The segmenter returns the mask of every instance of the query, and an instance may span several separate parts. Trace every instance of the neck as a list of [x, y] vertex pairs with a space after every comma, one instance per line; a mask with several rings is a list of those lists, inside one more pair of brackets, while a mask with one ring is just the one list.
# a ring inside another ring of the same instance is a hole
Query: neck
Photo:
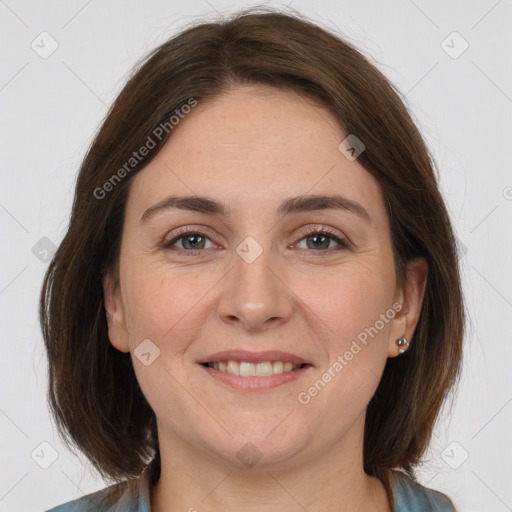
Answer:
[[235, 465], [198, 449], [171, 436], [162, 436], [159, 431], [161, 470], [160, 478], [150, 492], [151, 512], [212, 512], [220, 510], [227, 512], [241, 511], [254, 512], [264, 510], [268, 512], [296, 512], [301, 509], [310, 512], [369, 510], [376, 512], [391, 512], [392, 508], [382, 482], [364, 473], [362, 459], [362, 437], [359, 444], [355, 443], [356, 439], [342, 439], [325, 453], [318, 454], [316, 458], [302, 461], [297, 457], [280, 465], [265, 465], [260, 462], [251, 467]]

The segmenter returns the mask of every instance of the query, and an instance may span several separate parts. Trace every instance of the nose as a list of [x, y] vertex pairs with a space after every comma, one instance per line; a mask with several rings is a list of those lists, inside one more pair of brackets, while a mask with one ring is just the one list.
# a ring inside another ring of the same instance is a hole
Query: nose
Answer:
[[222, 292], [218, 305], [218, 315], [222, 321], [249, 331], [260, 331], [275, 327], [288, 321], [293, 313], [293, 293], [287, 285], [284, 270], [281, 266], [275, 264], [268, 248], [266, 247], [256, 260], [248, 262], [236, 253], [234, 254], [232, 267], [223, 280], [222, 285]]

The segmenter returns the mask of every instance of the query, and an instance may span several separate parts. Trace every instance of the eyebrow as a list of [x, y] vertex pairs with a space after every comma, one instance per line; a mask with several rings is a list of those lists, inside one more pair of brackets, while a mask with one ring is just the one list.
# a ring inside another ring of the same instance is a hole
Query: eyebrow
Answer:
[[[352, 213], [372, 224], [372, 219], [367, 211], [361, 204], [338, 195], [304, 195], [289, 198], [282, 202], [276, 213], [280, 216], [308, 211], [313, 211], [329, 209], [338, 210], [344, 210]], [[194, 196], [170, 196], [157, 203], [146, 210], [143, 214], [140, 220], [141, 223], [145, 222], [158, 213], [171, 208], [174, 208], [199, 212], [212, 215], [230, 216], [231, 210], [225, 204], [218, 202], [211, 198], [204, 196], [192, 195]]]

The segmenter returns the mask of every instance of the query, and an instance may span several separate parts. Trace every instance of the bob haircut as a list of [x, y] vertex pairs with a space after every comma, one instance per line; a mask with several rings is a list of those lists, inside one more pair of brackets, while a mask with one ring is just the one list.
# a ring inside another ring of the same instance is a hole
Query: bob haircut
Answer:
[[[140, 60], [106, 116], [81, 164], [68, 229], [45, 274], [40, 300], [40, 320], [49, 362], [49, 407], [63, 441], [73, 452], [75, 447], [85, 454], [104, 479], [116, 484], [109, 487], [108, 499], [113, 503], [122, 489], [133, 497], [139, 488], [141, 472], [148, 467], [151, 484], [157, 481], [161, 467], [155, 415], [142, 393], [135, 376], [130, 354], [118, 351], [109, 343], [102, 282], [107, 272], [118, 278], [118, 265], [125, 206], [133, 177], [152, 160], [172, 134], [168, 120], [187, 105], [217, 97], [239, 85], [263, 84], [296, 92], [329, 108], [346, 134], [355, 134], [366, 146], [357, 160], [378, 182], [386, 201], [398, 286], [405, 284], [407, 261], [419, 256], [426, 258], [429, 270], [421, 313], [410, 348], [398, 358], [388, 358], [380, 383], [367, 408], [364, 438], [364, 471], [381, 480], [392, 500], [391, 469], [400, 470], [415, 478], [415, 468], [426, 449], [442, 404], [460, 376], [465, 314], [456, 241], [447, 210], [439, 190], [434, 162], [399, 93], [383, 74], [348, 42], [296, 14], [283, 14], [265, 8], [244, 10], [224, 20], [191, 25]], [[148, 144], [150, 137], [154, 147], [134, 163], [133, 153]]]

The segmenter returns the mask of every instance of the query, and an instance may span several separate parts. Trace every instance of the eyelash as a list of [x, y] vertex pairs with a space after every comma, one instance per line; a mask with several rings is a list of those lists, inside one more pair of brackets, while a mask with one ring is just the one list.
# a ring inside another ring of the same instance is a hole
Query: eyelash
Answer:
[[[301, 250], [309, 252], [326, 253], [331, 253], [332, 251], [336, 251], [349, 249], [352, 247], [348, 240], [338, 235], [326, 226], [319, 227], [310, 227], [296, 243], [300, 242], [304, 239], [314, 234], [327, 236], [339, 244], [339, 248], [333, 248], [324, 250], [302, 249]], [[208, 236], [200, 231], [187, 228], [182, 229], [184, 230], [179, 230], [177, 234], [172, 239], [163, 241], [160, 248], [167, 250], [172, 250], [181, 254], [192, 255], [194, 256], [199, 255], [209, 249], [190, 250], [178, 248], [171, 249], [173, 244], [188, 235], [199, 235], [210, 240]]]

